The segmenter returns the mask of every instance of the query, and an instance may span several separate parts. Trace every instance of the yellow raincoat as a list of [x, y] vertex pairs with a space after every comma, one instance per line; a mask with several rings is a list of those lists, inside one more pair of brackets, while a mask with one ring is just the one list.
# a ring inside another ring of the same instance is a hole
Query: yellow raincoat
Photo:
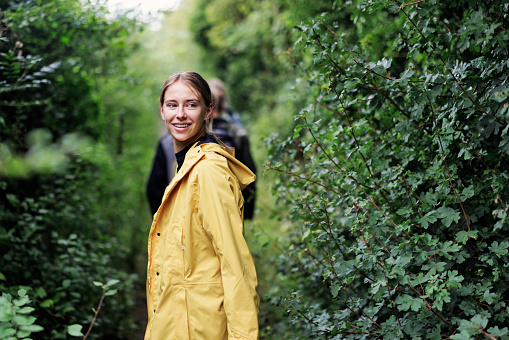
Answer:
[[256, 291], [257, 279], [253, 260], [243, 236], [243, 198], [240, 190], [255, 180], [255, 175], [220, 146], [213, 143], [206, 143], [190, 149], [181, 168], [167, 188], [160, 207], [154, 216], [148, 240], [147, 297], [149, 319], [144, 340], [208, 339], [212, 340], [233, 339], [258, 339], [258, 314], [259, 298]]

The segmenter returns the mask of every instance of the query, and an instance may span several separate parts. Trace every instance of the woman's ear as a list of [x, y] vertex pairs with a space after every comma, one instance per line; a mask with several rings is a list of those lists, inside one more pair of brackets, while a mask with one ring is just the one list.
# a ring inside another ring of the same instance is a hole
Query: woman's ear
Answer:
[[165, 121], [165, 115], [164, 117], [163, 107], [160, 107], [160, 114], [163, 121]]
[[209, 120], [211, 118], [213, 111], [213, 106], [214, 105], [210, 104], [207, 110], [204, 120]]

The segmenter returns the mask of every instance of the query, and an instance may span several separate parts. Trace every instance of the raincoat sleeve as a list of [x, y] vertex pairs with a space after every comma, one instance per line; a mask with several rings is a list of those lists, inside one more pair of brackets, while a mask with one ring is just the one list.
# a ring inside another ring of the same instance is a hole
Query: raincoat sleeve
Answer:
[[203, 219], [203, 224], [205, 231], [210, 238], [220, 263], [224, 292], [224, 307], [226, 315], [228, 328], [228, 339], [258, 339], [258, 314], [259, 298], [256, 291], [257, 279], [253, 260], [243, 235], [242, 207], [243, 199], [237, 179], [230, 170], [226, 159], [214, 160], [205, 163], [199, 177], [199, 206]]

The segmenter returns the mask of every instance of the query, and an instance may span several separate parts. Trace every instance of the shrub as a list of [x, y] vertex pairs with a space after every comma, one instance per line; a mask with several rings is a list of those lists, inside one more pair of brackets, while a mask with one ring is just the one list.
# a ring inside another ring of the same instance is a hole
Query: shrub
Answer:
[[115, 59], [123, 54], [126, 46], [113, 44], [127, 37], [128, 27], [119, 21], [109, 21], [96, 9], [87, 7], [79, 1], [22, 1], [2, 6], [6, 11], [2, 13], [0, 51], [0, 275], [0, 292], [14, 296], [21, 288], [31, 297], [34, 310], [30, 314], [44, 330], [36, 334], [38, 339], [63, 339], [68, 337], [67, 326], [73, 324], [89, 325], [94, 315], [91, 311], [100, 299], [102, 290], [93, 283], [118, 280], [118, 293], [106, 300], [90, 338], [122, 339], [128, 337], [136, 326], [130, 315], [134, 302], [133, 290], [136, 276], [131, 274], [128, 266], [129, 246], [116, 238], [120, 228], [102, 204], [118, 193], [109, 179], [115, 171], [112, 158], [106, 147], [98, 142], [102, 137], [97, 118], [101, 112], [100, 103], [95, 96], [93, 79], [104, 69], [119, 70], [109, 65], [123, 64]]
[[[292, 284], [281, 302], [291, 319], [295, 338], [346, 339], [380, 338], [387, 339], [467, 339], [472, 337], [505, 338], [509, 337], [508, 200], [509, 187], [508, 30], [509, 5], [502, 1], [416, 1], [405, 4], [391, 0], [336, 1], [330, 11], [300, 26], [302, 37], [296, 44], [314, 55], [302, 75], [309, 83], [309, 106], [296, 115], [295, 135], [283, 140], [276, 136], [269, 138], [270, 154], [268, 168], [280, 175], [274, 189], [281, 205], [292, 208], [290, 219], [293, 226], [285, 240], [286, 252], [277, 261], [280, 270]], [[350, 14], [348, 22], [333, 20], [337, 12]]]
[[20, 289], [18, 292], [18, 298], [14, 298], [9, 294], [4, 293], [0, 298], [0, 338], [9, 340], [27, 338], [31, 333], [43, 331], [43, 327], [35, 324], [36, 318], [30, 315], [35, 309], [27, 305], [31, 302], [24, 289]]

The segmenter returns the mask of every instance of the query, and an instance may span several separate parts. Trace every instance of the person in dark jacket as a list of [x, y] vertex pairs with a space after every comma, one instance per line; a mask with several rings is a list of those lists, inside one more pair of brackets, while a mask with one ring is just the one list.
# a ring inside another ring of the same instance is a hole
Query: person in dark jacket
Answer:
[[[214, 78], [208, 81], [213, 96], [214, 104], [213, 119], [211, 119], [211, 129], [216, 136], [226, 145], [235, 149], [235, 158], [244, 164], [256, 175], [256, 168], [251, 154], [248, 136], [238, 114], [230, 109], [227, 104], [227, 96], [224, 85], [222, 81]], [[161, 138], [158, 144], [152, 167], [146, 187], [146, 192], [152, 214], [155, 214], [159, 207], [166, 187], [174, 176], [176, 171], [176, 162], [171, 135], [168, 133]], [[255, 183], [252, 183], [242, 191], [245, 200], [244, 213], [244, 219], [252, 219], [254, 214], [256, 192]]]

